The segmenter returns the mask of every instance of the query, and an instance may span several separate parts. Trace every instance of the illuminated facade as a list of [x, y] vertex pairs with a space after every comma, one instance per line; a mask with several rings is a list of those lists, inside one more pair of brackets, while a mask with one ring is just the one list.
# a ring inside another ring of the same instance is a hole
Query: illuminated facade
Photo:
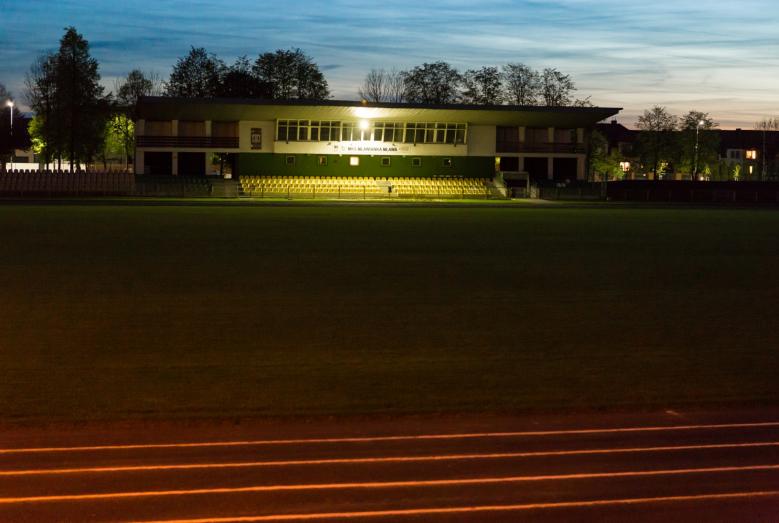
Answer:
[[390, 104], [374, 104], [349, 101], [329, 101], [211, 100], [152, 97], [139, 101], [136, 139], [135, 174], [196, 176], [214, 173], [213, 157], [217, 154], [227, 165], [226, 170], [238, 176], [251, 175], [341, 177], [493, 177], [496, 171], [502, 171], [507, 178], [529, 176], [534, 179], [571, 180], [585, 178], [588, 133], [594, 124], [617, 113], [619, 108], [553, 108], [547, 107]]

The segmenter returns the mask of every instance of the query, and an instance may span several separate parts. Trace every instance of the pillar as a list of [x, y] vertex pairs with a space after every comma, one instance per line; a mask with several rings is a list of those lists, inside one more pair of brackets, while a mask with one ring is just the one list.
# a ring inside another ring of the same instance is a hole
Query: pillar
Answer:
[[548, 156], [547, 161], [547, 176], [549, 180], [553, 180], [554, 178], [554, 158]]
[[141, 175], [145, 174], [144, 166], [145, 160], [145, 155], [143, 150], [138, 150], [136, 147], [134, 158], [134, 171], [136, 175]]
[[585, 180], [586, 174], [585, 168], [586, 166], [586, 157], [583, 155], [578, 155], [577, 158], [577, 180], [581, 181]]
[[548, 140], [547, 140], [550, 144], [555, 142], [555, 128], [553, 127], [549, 127], [548, 130]]
[[523, 156], [519, 156], [518, 159], [518, 171], [520, 172], [524, 172], [525, 170], [525, 164], [524, 166], [525, 161], [525, 157]]
[[[210, 176], [213, 166], [212, 168], [211, 158], [214, 153], [212, 151], [206, 150], [204, 153], [205, 170], [204, 171], [206, 176]], [[212, 120], [204, 120], [204, 130], [205, 136], [210, 138], [212, 135]]]
[[[178, 152], [174, 149], [171, 154], [172, 159], [171, 164], [171, 174], [177, 177], [178, 173]], [[176, 137], [178, 136], [178, 120], [171, 120], [171, 136]]]

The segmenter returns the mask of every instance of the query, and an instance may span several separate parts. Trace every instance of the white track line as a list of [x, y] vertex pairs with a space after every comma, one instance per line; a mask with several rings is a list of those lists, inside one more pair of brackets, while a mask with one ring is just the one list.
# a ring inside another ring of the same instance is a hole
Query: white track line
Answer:
[[134, 523], [227, 523], [277, 521], [299, 521], [321, 519], [342, 519], [415, 516], [471, 513], [510, 512], [536, 510], [647, 504], [692, 501], [707, 501], [758, 498], [779, 497], [779, 491], [757, 491], [755, 492], [744, 492], [644, 498], [632, 498], [601, 500], [504, 505], [493, 505], [390, 510], [376, 511], [319, 513], [232, 517], [218, 517], [194, 519], [162, 520], [138, 522]]
[[583, 429], [536, 431], [498, 432], [446, 434], [390, 436], [325, 438], [264, 440], [224, 441], [184, 443], [144, 444], [131, 444], [65, 447], [13, 448], [0, 449], [0, 454], [6, 454], [118, 450], [178, 448], [221, 447], [311, 444], [336, 443], [358, 443], [400, 441], [441, 440], [524, 437], [566, 435], [606, 434], [621, 433], [656, 432], [698, 430], [735, 429], [779, 427], [779, 422], [761, 422], [757, 423], [745, 423], [694, 425], [612, 428], [610, 429]]
[[370, 482], [268, 485], [243, 487], [127, 492], [80, 494], [0, 498], [0, 505], [8, 504], [131, 498], [248, 493], [319, 490], [378, 489], [480, 485], [510, 483], [590, 479], [663, 476], [779, 470], [779, 464], [764, 465], [660, 470], [585, 473], [554, 475], [520, 476], [483, 478]]
[[16, 470], [0, 470], [0, 477], [43, 475], [103, 473], [163, 471], [210, 469], [278, 467], [352, 464], [365, 464], [487, 460], [541, 457], [643, 453], [686, 451], [779, 447], [779, 441], [768, 442], [723, 444], [670, 446], [599, 449], [584, 449], [564, 451], [513, 452], [410, 456], [292, 460], [180, 464], [67, 468]]

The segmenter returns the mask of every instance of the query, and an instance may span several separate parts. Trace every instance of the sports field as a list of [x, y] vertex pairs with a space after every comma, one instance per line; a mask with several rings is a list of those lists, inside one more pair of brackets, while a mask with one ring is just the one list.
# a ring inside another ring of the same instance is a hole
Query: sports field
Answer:
[[13, 420], [457, 412], [615, 408], [742, 402], [777, 403], [779, 393], [779, 212], [768, 210], [502, 207], [280, 206], [1, 205], [0, 210], [0, 420]]

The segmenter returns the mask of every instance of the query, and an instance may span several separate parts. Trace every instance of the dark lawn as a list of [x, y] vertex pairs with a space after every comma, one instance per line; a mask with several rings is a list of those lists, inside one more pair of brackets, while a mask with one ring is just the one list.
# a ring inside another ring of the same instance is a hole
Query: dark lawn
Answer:
[[0, 207], [0, 419], [82, 419], [163, 416], [294, 415], [564, 409], [778, 401], [779, 391], [779, 212], [758, 210], [628, 209], [313, 207], [177, 207], [40, 205]]

